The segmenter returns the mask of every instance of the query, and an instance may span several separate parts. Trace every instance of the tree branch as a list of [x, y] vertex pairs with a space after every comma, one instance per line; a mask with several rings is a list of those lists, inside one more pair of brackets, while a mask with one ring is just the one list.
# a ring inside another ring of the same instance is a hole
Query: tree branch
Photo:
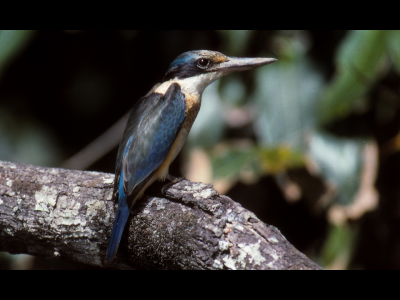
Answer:
[[277, 229], [258, 220], [254, 214], [224, 195], [220, 195], [209, 185], [187, 181], [182, 181], [171, 186], [164, 195], [160, 195], [160, 184], [155, 186], [147, 192], [145, 197], [137, 203], [131, 213], [116, 259], [109, 265], [104, 265], [104, 258], [112, 228], [116, 206], [112, 200], [113, 174], [39, 167], [0, 161], [0, 250], [12, 253], [25, 253], [38, 256], [51, 257], [63, 257], [94, 266], [129, 269], [322, 269], [292, 246]]

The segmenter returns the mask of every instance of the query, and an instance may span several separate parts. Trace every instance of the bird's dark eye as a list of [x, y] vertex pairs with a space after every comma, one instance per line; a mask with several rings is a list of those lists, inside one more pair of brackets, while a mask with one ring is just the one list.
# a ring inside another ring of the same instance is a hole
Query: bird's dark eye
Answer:
[[210, 61], [208, 59], [202, 58], [197, 61], [197, 66], [200, 68], [204, 69], [208, 67], [210, 63]]

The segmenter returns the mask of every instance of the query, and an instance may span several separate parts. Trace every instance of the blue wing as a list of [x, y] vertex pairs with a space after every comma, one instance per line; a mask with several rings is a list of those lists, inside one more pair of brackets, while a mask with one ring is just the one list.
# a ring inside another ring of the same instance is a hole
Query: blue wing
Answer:
[[185, 118], [186, 105], [184, 96], [181, 92], [181, 87], [176, 83], [172, 83], [164, 95], [153, 93], [146, 97], [140, 99], [133, 109], [130, 116], [118, 151], [116, 169], [114, 189], [114, 195], [118, 192], [119, 203], [115, 221], [106, 258], [108, 260], [112, 260], [116, 253], [127, 220], [129, 215], [130, 204], [146, 183], [162, 163], [170, 150], [173, 143], [180, 130]]
[[186, 105], [184, 96], [181, 92], [180, 87], [176, 82], [169, 87], [164, 96], [160, 95], [158, 99], [154, 99], [158, 96], [150, 96], [146, 101], [156, 103], [151, 103], [142, 116], [140, 121], [132, 134], [133, 139], [123, 163], [124, 190], [130, 195], [139, 192], [138, 186], [142, 184], [161, 165], [170, 150], [173, 143], [180, 130], [185, 118]]

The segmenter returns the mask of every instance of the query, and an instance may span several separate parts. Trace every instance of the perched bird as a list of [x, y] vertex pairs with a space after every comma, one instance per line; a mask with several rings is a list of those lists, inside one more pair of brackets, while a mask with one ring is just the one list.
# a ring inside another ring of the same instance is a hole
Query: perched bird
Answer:
[[170, 165], [182, 148], [200, 108], [202, 93], [207, 86], [217, 79], [230, 73], [252, 69], [277, 61], [273, 58], [243, 58], [229, 57], [219, 52], [204, 50], [186, 52], [178, 56], [171, 64], [161, 84], [156, 84], [147, 95], [138, 100], [131, 112], [119, 147], [116, 164], [114, 187], [114, 197], [118, 197], [118, 208], [106, 256], [107, 261], [114, 260], [131, 208], [149, 186], [156, 180], [176, 179], [168, 174]]

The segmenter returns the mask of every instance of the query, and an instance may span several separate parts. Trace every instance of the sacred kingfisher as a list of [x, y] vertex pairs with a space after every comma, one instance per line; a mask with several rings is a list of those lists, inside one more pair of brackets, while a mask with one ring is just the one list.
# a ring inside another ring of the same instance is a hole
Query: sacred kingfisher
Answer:
[[113, 260], [117, 252], [121, 237], [131, 209], [137, 200], [142, 197], [145, 190], [156, 180], [174, 179], [168, 172], [170, 165], [182, 148], [200, 108], [202, 93], [207, 86], [217, 79], [230, 73], [252, 69], [277, 61], [273, 58], [245, 58], [229, 57], [215, 51], [202, 50], [186, 52], [178, 56], [171, 64], [161, 84], [157, 84], [133, 106], [120, 144], [116, 161], [116, 166], [114, 186], [114, 197], [118, 197], [118, 207], [106, 256], [107, 261]]

